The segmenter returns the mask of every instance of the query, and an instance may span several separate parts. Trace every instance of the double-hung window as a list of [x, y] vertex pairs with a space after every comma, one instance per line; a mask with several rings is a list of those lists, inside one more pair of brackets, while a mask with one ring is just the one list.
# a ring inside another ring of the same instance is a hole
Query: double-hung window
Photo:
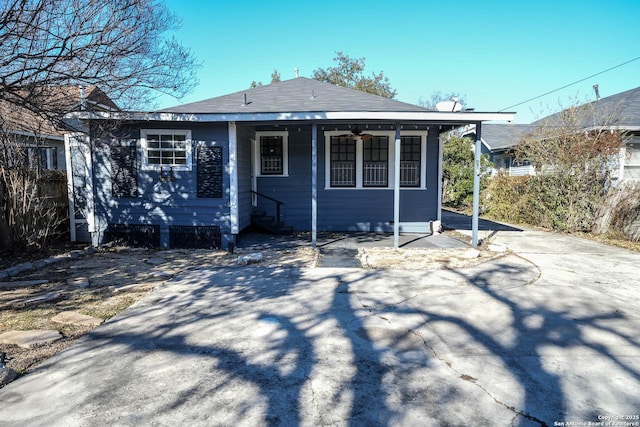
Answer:
[[623, 169], [622, 177], [626, 179], [640, 180], [640, 136], [631, 136], [630, 141], [628, 141], [623, 152], [624, 157], [622, 161]]
[[191, 146], [191, 132], [188, 130], [181, 130], [167, 129], [159, 130], [141, 129], [142, 161], [143, 169], [159, 170], [169, 167], [178, 170], [191, 170], [192, 165]]
[[388, 187], [388, 145], [388, 137], [384, 136], [370, 136], [363, 140], [363, 187]]
[[400, 177], [400, 185], [404, 187], [420, 187], [421, 181], [421, 159], [422, 155], [421, 144], [421, 136], [402, 136], [401, 140]]
[[58, 169], [57, 156], [57, 147], [27, 147], [28, 158], [30, 167], [36, 167], [37, 164], [40, 169]]
[[261, 136], [260, 141], [260, 159], [261, 175], [282, 175], [283, 171], [283, 136]]
[[356, 141], [352, 137], [346, 136], [331, 136], [330, 161], [331, 187], [356, 187]]
[[[344, 189], [348, 188], [365, 189], [392, 189], [396, 178], [399, 178], [400, 186], [406, 189], [426, 189], [427, 130], [413, 130], [400, 133], [400, 159], [396, 159], [395, 146], [395, 131], [376, 129], [362, 131], [358, 135], [354, 135], [348, 130], [340, 130], [336, 129], [325, 131], [325, 188], [330, 189]], [[399, 163], [399, 177], [397, 176], [395, 166]]]
[[254, 170], [255, 176], [288, 176], [288, 132], [276, 131], [257, 131], [255, 140], [254, 149], [255, 156], [254, 161], [255, 166]]

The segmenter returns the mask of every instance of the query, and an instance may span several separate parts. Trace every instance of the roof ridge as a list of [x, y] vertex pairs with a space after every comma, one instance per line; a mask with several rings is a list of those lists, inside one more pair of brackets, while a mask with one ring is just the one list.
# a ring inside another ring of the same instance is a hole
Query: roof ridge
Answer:
[[284, 112], [351, 111], [432, 111], [423, 107], [365, 92], [306, 77], [298, 77], [290, 79], [250, 88], [219, 96], [159, 110], [159, 112], [190, 113], [194, 114], [218, 112], [222, 113], [243, 112]]

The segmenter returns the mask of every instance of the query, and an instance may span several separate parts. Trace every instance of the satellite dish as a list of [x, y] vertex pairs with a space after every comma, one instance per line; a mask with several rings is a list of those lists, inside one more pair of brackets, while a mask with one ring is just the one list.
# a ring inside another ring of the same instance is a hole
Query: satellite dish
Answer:
[[461, 111], [462, 109], [462, 105], [456, 100], [452, 100], [450, 101], [443, 101], [436, 103], [436, 107], [437, 111], [450, 112], [454, 112]]

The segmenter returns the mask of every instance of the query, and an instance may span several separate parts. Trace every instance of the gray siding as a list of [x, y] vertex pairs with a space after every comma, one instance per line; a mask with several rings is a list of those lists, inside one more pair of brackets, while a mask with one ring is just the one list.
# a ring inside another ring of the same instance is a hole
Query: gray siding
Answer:
[[157, 171], [142, 170], [140, 154], [137, 160], [137, 172], [138, 198], [116, 198], [112, 197], [111, 170], [108, 145], [98, 143], [94, 152], [94, 165], [96, 185], [96, 209], [97, 229], [103, 233], [109, 223], [122, 224], [151, 224], [160, 225], [161, 245], [165, 246], [169, 244], [168, 237], [169, 225], [220, 225], [222, 233], [229, 233], [229, 178], [226, 168], [223, 177], [223, 198], [198, 198], [195, 159], [196, 153], [195, 144], [223, 147], [223, 165], [227, 165], [229, 157], [227, 124], [183, 123], [177, 124], [154, 122], [146, 122], [133, 127], [127, 132], [122, 134], [122, 140], [135, 139], [139, 148], [139, 129], [156, 129], [175, 128], [191, 130], [194, 147], [192, 154], [194, 158], [194, 165], [191, 171], [174, 171], [175, 180], [171, 182], [161, 182]]

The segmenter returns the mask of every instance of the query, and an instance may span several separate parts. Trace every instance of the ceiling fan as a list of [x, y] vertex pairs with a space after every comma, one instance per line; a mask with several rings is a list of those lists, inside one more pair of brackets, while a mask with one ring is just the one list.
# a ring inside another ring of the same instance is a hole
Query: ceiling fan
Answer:
[[351, 131], [351, 133], [339, 135], [339, 137], [350, 137], [357, 141], [359, 140], [364, 141], [371, 139], [374, 135], [365, 133], [356, 126]]

